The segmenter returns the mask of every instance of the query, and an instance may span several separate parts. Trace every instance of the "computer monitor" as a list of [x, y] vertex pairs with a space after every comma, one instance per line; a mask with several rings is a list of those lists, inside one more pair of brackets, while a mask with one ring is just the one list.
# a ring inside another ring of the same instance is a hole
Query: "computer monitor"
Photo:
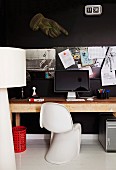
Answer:
[[78, 96], [79, 98], [78, 92], [89, 92], [90, 90], [89, 73], [89, 71], [87, 70], [57, 70], [55, 71], [54, 82], [54, 91], [57, 92], [68, 92], [67, 98], [76, 98]]

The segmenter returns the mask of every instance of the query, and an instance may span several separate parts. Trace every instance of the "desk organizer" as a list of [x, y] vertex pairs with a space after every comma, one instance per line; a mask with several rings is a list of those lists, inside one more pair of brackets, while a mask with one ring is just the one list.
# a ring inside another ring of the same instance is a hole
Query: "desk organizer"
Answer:
[[103, 89], [98, 89], [97, 92], [97, 98], [100, 99], [108, 99], [109, 97], [109, 92], [111, 91]]

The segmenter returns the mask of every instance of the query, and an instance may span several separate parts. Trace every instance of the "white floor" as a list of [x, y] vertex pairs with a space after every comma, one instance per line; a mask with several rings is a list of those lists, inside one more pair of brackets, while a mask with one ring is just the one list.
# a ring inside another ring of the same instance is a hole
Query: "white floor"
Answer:
[[81, 145], [81, 149], [80, 153], [76, 159], [66, 164], [58, 165], [51, 164], [45, 161], [44, 156], [48, 148], [48, 144], [40, 140], [35, 142], [29, 141], [27, 143], [27, 150], [21, 153], [16, 153], [16, 156], [17, 170], [116, 170], [116, 153], [106, 153], [102, 147], [97, 141], [92, 144], [88, 141]]

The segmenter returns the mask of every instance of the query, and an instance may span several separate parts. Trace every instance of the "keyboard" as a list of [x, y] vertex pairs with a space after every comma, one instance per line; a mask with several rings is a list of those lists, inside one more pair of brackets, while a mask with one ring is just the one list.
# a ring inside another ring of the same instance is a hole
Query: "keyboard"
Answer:
[[81, 98], [77, 99], [69, 98], [71, 99], [66, 99], [66, 101], [84, 101], [86, 100]]

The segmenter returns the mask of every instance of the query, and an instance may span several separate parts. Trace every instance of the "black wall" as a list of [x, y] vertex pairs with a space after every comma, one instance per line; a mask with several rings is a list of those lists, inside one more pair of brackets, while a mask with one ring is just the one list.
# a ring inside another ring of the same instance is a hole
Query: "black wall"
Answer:
[[[44, 0], [36, 0], [38, 1], [30, 0], [0, 0], [0, 17], [1, 21], [0, 34], [0, 45], [5, 46], [20, 47], [25, 49], [32, 48], [44, 48], [61, 47], [95, 46], [111, 46], [116, 45], [116, 2], [112, 0], [108, 0], [104, 1], [97, 0], [93, 2], [92, 0], [68, 0], [70, 1], [62, 0], [52, 0], [48, 1]], [[67, 37], [63, 34], [59, 37], [55, 39], [50, 38], [45, 35], [40, 31], [34, 32], [29, 28], [29, 23], [32, 17], [39, 12], [43, 14], [45, 17], [50, 18], [56, 21], [60, 24], [70, 33]], [[25, 97], [31, 96], [31, 89], [33, 85], [37, 86], [38, 95], [43, 96], [58, 96], [66, 94], [58, 94], [54, 93], [53, 88], [53, 79], [49, 80], [45, 80], [43, 73], [37, 72], [39, 73], [30, 73], [32, 77], [32, 81], [24, 88], [25, 92]], [[83, 133], [98, 133], [98, 123], [99, 113], [72, 113], [73, 121], [82, 123]], [[21, 124], [27, 126], [27, 133], [48, 133], [47, 131], [40, 129], [39, 124], [39, 113], [37, 114], [23, 114], [21, 117]], [[103, 8], [103, 12], [101, 16], [85, 16], [84, 11], [84, 5], [87, 4], [101, 4]], [[91, 90], [90, 95], [96, 95], [96, 89], [101, 87], [101, 82], [99, 78], [95, 80], [91, 80]], [[21, 92], [21, 88], [16, 88], [12, 89], [9, 89], [9, 97], [20, 97]], [[111, 90], [111, 96], [116, 96], [115, 91], [115, 86], [109, 87]]]
[[1, 24], [0, 29], [0, 46], [2, 46], [6, 45], [6, 22], [5, 9], [5, 1], [1, 0], [0, 1], [0, 26]]
[[[54, 47], [61, 46], [83, 46], [106, 45], [116, 45], [116, 28], [115, 30], [116, 22], [115, 18], [116, 14], [116, 5], [115, 1], [100, 1], [96, 0], [95, 2], [84, 0], [86, 1], [72, 0], [67, 1], [65, 0], [49, 0], [51, 1], [41, 0], [36, 1], [30, 0], [6, 0], [6, 5], [7, 27], [7, 33], [6, 31], [7, 39], [7, 43], [6, 45], [10, 46], [14, 46], [26, 48]], [[60, 37], [52, 39], [46, 36], [40, 31], [34, 32], [29, 28], [29, 23], [32, 17], [37, 13], [41, 13], [47, 18], [53, 19], [63, 26], [69, 33], [68, 37], [62, 34]], [[85, 16], [84, 9], [85, 3], [88, 4], [94, 3], [98, 4], [102, 4], [103, 10], [102, 15], [98, 16]]]

